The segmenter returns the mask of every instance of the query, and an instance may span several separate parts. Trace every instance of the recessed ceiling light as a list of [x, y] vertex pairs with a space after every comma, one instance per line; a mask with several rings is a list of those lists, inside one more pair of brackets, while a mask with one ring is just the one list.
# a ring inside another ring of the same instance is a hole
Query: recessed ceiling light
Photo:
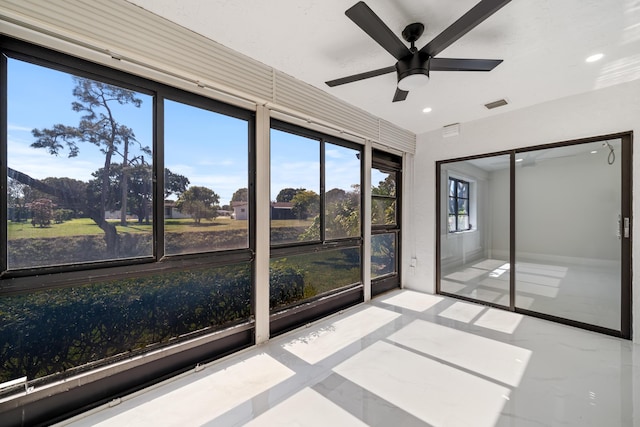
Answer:
[[596, 154], [597, 152], [598, 151], [595, 150], [591, 151], [591, 154]]
[[524, 160], [521, 158], [514, 160], [517, 162], [521, 162]]
[[433, 110], [432, 109], [431, 107], [427, 107], [423, 109], [422, 112], [425, 113], [429, 113]]
[[586, 62], [592, 63], [590, 62], [595, 62], [603, 58], [604, 54], [602, 53], [596, 53], [598, 54], [594, 54], [586, 58]]

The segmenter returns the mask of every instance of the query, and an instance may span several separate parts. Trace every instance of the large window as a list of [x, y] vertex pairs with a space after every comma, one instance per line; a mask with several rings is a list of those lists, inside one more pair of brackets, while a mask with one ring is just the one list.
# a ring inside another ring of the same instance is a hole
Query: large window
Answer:
[[281, 122], [273, 121], [271, 132], [271, 261], [270, 282], [271, 308], [274, 312], [283, 308], [319, 299], [361, 283], [361, 168], [362, 150], [358, 145], [319, 133], [300, 128]]
[[457, 178], [449, 177], [449, 190], [448, 225], [449, 232], [456, 232], [470, 230], [471, 226], [469, 219], [470, 191], [470, 186], [469, 182]]
[[153, 256], [152, 232], [153, 96], [126, 87], [55, 70], [9, 57], [7, 61], [8, 75], [8, 115], [7, 161], [8, 167], [7, 207], [7, 266], [9, 270], [139, 257]]
[[[183, 340], [233, 327], [235, 335], [221, 352], [250, 343], [253, 280], [252, 276], [251, 219], [253, 188], [250, 171], [254, 126], [253, 113], [176, 89], [5, 38], [0, 59], [1, 92], [8, 94], [2, 108], [3, 151], [1, 208], [0, 295], [0, 383], [24, 377], [32, 384], [50, 381]], [[156, 369], [163, 372], [184, 367], [163, 364]], [[213, 357], [217, 350], [208, 347], [206, 357]], [[224, 340], [217, 334], [206, 338], [210, 341]]]
[[248, 182], [248, 121], [170, 100], [165, 100], [164, 106], [165, 118], [165, 183], [164, 187], [165, 253], [169, 255], [230, 249], [248, 248], [249, 205]]
[[271, 244], [283, 244], [319, 240], [319, 225], [320, 201], [320, 144], [319, 140], [275, 129], [271, 129]]

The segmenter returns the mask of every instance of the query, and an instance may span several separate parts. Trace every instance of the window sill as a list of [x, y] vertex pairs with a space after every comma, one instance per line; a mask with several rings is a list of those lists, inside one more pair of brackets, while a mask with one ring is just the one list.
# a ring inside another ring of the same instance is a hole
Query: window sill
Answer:
[[468, 234], [472, 234], [478, 231], [477, 227], [472, 229], [468, 230], [457, 231], [453, 232], [447, 232], [447, 236], [449, 237], [454, 236]]

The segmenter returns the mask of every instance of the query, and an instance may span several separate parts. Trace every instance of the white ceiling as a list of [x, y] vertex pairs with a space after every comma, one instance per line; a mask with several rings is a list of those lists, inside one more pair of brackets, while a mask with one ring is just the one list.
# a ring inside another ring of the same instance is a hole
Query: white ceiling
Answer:
[[[396, 64], [395, 59], [343, 14], [357, 0], [127, 0], [137, 5], [325, 91], [347, 102], [406, 129], [419, 134], [453, 123], [462, 123], [519, 108], [640, 78], [640, 0], [514, 0], [441, 53], [438, 57], [504, 59], [503, 63], [489, 73], [457, 72], [432, 72], [430, 82], [426, 87], [410, 93], [406, 101], [391, 103], [397, 81], [394, 73], [332, 88], [325, 86], [325, 81]], [[426, 27], [425, 33], [416, 45], [420, 48], [476, 4], [477, 0], [365, 0], [371, 8], [398, 36], [407, 24], [421, 21]], [[502, 98], [508, 99], [510, 105], [489, 111], [483, 105]], [[597, 52], [605, 53], [605, 57], [596, 63], [585, 63], [585, 57]], [[426, 115], [421, 111], [429, 106], [434, 110]]]

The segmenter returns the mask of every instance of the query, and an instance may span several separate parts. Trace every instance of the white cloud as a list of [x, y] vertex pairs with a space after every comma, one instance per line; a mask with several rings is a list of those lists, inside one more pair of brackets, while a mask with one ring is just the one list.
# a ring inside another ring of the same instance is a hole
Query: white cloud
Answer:
[[344, 150], [332, 149], [326, 149], [325, 152], [325, 156], [328, 158], [332, 158], [339, 159], [344, 158]]
[[7, 128], [9, 132], [10, 131], [30, 132], [34, 128], [30, 127], [27, 127], [13, 124], [9, 123]]

